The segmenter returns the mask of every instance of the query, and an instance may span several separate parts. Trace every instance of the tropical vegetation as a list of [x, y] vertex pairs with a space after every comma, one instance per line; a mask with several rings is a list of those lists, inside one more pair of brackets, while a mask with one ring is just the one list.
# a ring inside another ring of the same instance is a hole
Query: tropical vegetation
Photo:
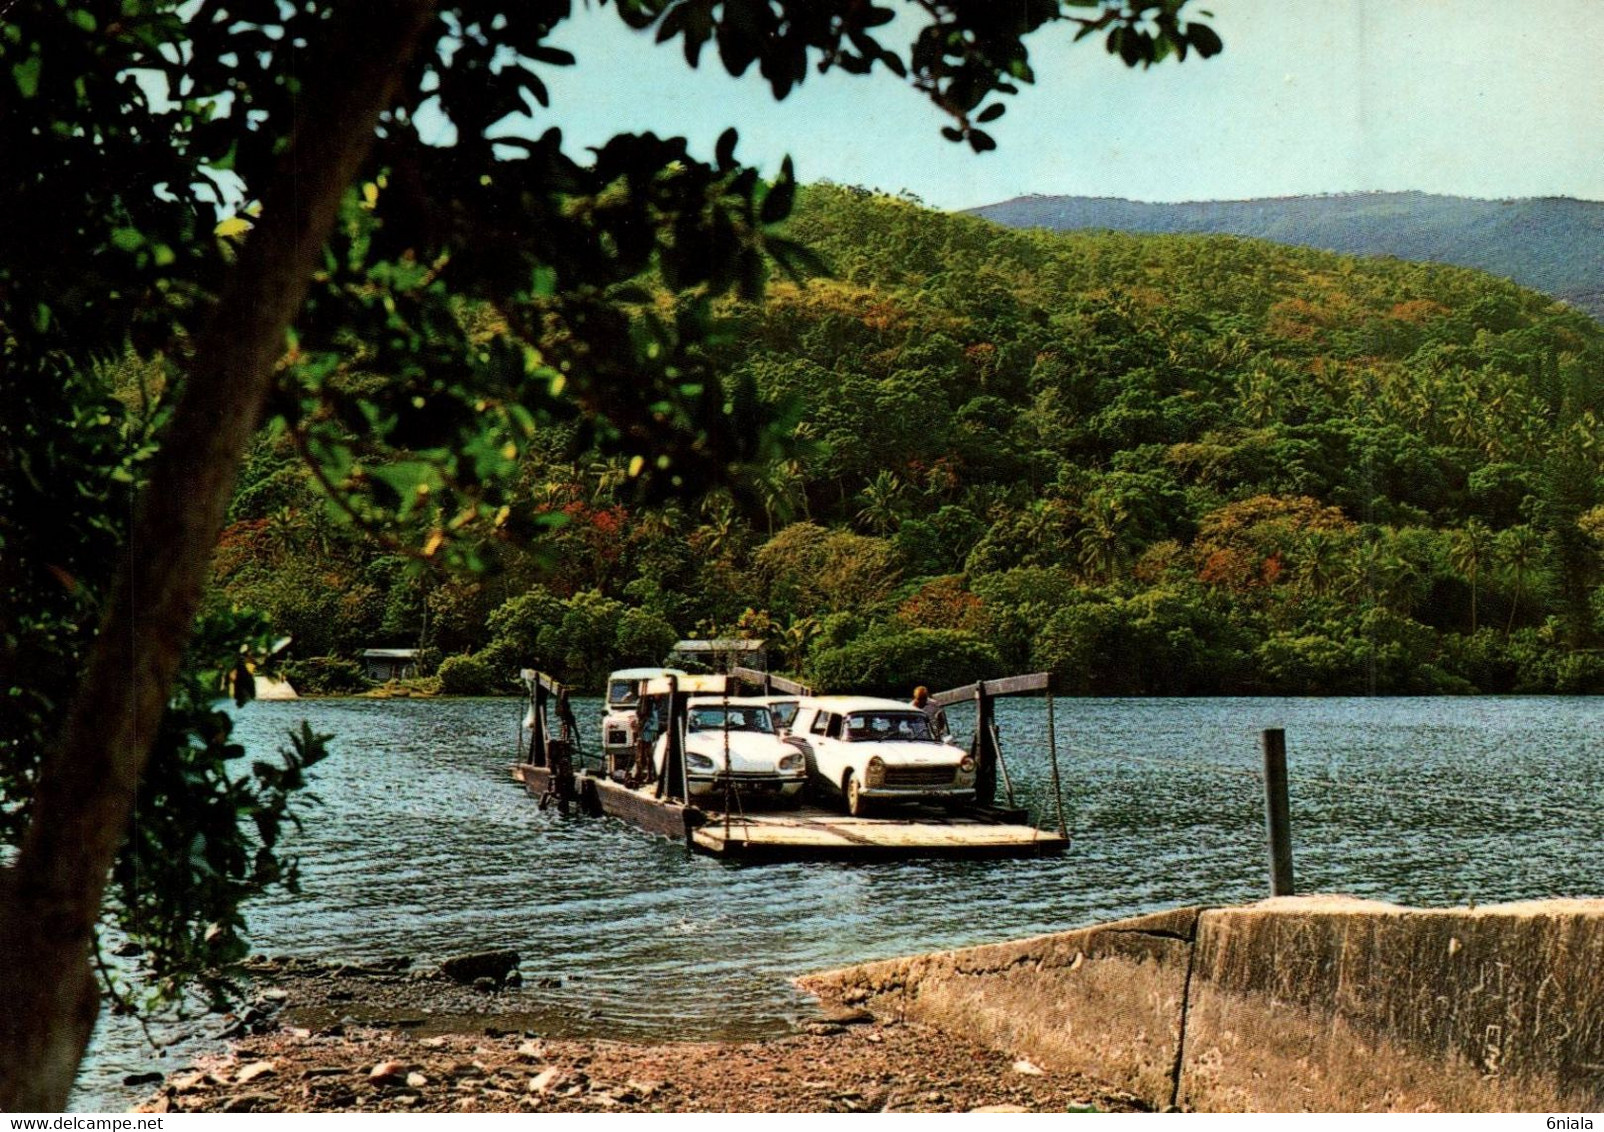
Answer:
[[1062, 689], [1089, 694], [1398, 694], [1604, 691], [1604, 332], [1583, 313], [1475, 270], [1342, 256], [1234, 238], [1021, 232], [855, 189], [818, 185], [803, 191], [785, 234], [820, 254], [831, 277], [772, 286], [763, 301], [727, 301], [727, 329], [705, 348], [738, 417], [748, 397], [789, 421], [793, 442], [696, 504], [635, 502], [627, 463], [589, 449], [578, 429], [552, 429], [520, 467], [513, 521], [549, 529], [533, 548], [491, 538], [476, 548], [491, 568], [472, 578], [434, 572], [374, 546], [329, 506], [290, 443], [268, 435], [255, 442], [216, 562], [215, 601], [269, 612], [302, 657], [347, 656], [369, 645], [418, 645], [480, 662], [451, 668], [454, 691], [501, 691], [525, 664], [592, 688], [613, 665], [657, 662], [677, 636], [736, 633], [768, 640], [775, 663], [828, 687], [896, 690], [1034, 668], [1054, 671]]
[[[278, 838], [325, 738], [301, 731], [276, 761], [243, 756], [213, 698], [226, 691], [242, 703], [283, 651], [259, 616], [202, 600], [246, 452], [264, 430], [291, 447], [327, 495], [399, 557], [472, 571], [482, 543], [531, 535], [567, 516], [524, 507], [519, 467], [561, 434], [604, 459], [621, 458], [633, 500], [689, 499], [784, 448], [763, 403], [710, 368], [722, 296], [758, 297], [772, 270], [805, 274], [811, 255], [772, 231], [790, 212], [796, 186], [788, 160], [768, 181], [739, 161], [733, 128], [703, 157], [685, 139], [624, 132], [576, 158], [551, 120], [550, 71], [578, 61], [553, 39], [578, 14], [570, 0], [119, 0], [0, 3], [0, 200], [0, 473], [0, 1020], [0, 1109], [60, 1109], [98, 1016], [97, 980], [120, 995], [109, 965], [93, 963], [103, 930], [124, 934], [167, 999], [195, 975], [221, 993], [245, 946], [240, 902], [295, 875]], [[1220, 38], [1179, 0], [1034, 0], [998, 6], [935, 0], [603, 0], [585, 9], [734, 75], [757, 72], [777, 99], [818, 71], [889, 72], [935, 105], [947, 139], [981, 152], [997, 145], [986, 129], [1033, 74], [1026, 40], [1036, 33], [1099, 41], [1127, 67], [1219, 52]], [[315, 656], [317, 620], [301, 621], [299, 650], [326, 676], [350, 671], [348, 659]]]

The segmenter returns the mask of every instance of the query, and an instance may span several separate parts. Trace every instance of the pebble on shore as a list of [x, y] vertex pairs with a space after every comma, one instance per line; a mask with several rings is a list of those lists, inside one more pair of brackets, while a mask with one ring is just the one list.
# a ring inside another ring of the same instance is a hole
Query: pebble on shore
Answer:
[[517, 1112], [534, 1111], [753, 1112], [1004, 1111], [1137, 1110], [1134, 1098], [1080, 1077], [1015, 1072], [1013, 1057], [916, 1023], [884, 1020], [763, 1041], [642, 1044], [592, 1040], [449, 1034], [418, 1038], [376, 1027], [302, 1036], [281, 1029], [238, 1043], [234, 1049], [171, 1075], [139, 1112]]
[[[793, 1035], [768, 1040], [648, 1044], [553, 1037], [499, 1027], [495, 997], [445, 978], [409, 971], [406, 961], [332, 965], [306, 960], [254, 960], [248, 967], [264, 989], [257, 993], [258, 1012], [250, 1025], [233, 1027], [231, 1048], [170, 1073], [138, 1112], [401, 1112], [653, 1111], [738, 1112], [813, 1111], [1134, 1111], [1141, 1107], [1131, 1095], [1086, 1078], [1048, 1071], [1018, 1057], [915, 1022], [876, 1017], [860, 1007], [825, 1007]], [[411, 1033], [416, 1018], [442, 1012], [466, 994], [483, 1000], [472, 1032]], [[326, 1008], [334, 1002], [379, 1020], [315, 1024], [297, 1015]]]

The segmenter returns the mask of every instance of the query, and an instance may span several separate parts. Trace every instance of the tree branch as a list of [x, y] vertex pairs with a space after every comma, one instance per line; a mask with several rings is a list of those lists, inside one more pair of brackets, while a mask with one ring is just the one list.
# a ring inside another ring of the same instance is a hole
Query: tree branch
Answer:
[[378, 121], [434, 13], [434, 0], [367, 0], [342, 4], [327, 58], [335, 61], [306, 94], [301, 118], [264, 197], [264, 216], [244, 247], [195, 353], [189, 376], [138, 503], [126, 551], [101, 628], [58, 744], [43, 763], [34, 815], [8, 880], [11, 897], [0, 908], [0, 1083], [0, 1108], [12, 1111], [61, 1110], [92, 1029], [98, 1005], [88, 954], [111, 863], [132, 819], [136, 788], [159, 727], [201, 598], [212, 553], [247, 443], [258, 425], [287, 329], [302, 304], [314, 266], [335, 222], [341, 198], [365, 160]]
[[346, 515], [356, 527], [386, 550], [396, 555], [410, 558], [416, 561], [433, 563], [433, 559], [391, 535], [374, 524], [353, 505], [346, 493], [330, 480], [321, 463], [311, 451], [306, 442], [307, 438], [304, 429], [298, 425], [286, 430], [297, 454], [327, 498]]

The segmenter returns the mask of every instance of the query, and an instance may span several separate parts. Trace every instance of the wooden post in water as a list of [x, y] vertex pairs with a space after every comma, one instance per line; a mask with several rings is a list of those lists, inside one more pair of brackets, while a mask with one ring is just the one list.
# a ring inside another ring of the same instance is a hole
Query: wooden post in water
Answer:
[[1049, 733], [1049, 744], [1051, 764], [1051, 779], [1056, 805], [1058, 834], [1067, 839], [1067, 825], [1065, 816], [1056, 745], [1056, 729], [1053, 694], [1050, 685], [1046, 691], [1046, 703]]
[[971, 750], [977, 764], [976, 779], [976, 802], [981, 806], [991, 805], [995, 800], [998, 766], [998, 753], [996, 749], [993, 711], [994, 701], [982, 680], [974, 684], [976, 708], [976, 731]]
[[991, 727], [991, 745], [1005, 790], [1008, 807], [1014, 809], [1016, 804], [1010, 776], [1001, 749], [1000, 736], [993, 719]]
[[548, 755], [546, 739], [546, 701], [547, 691], [538, 674], [533, 681], [531, 702], [532, 724], [530, 731], [530, 745], [528, 761], [534, 766], [543, 767], [548, 766]]
[[656, 794], [658, 798], [670, 798], [686, 801], [688, 797], [683, 745], [683, 726], [685, 710], [685, 697], [680, 694], [677, 676], [669, 676], [667, 680], [669, 688], [664, 725], [667, 736], [663, 771], [658, 783]]
[[572, 755], [578, 753], [577, 737], [574, 717], [569, 700], [568, 688], [564, 687], [556, 694], [556, 709], [559, 722], [559, 730], [558, 741], [565, 745]]
[[1287, 770], [1284, 729], [1264, 729], [1261, 738], [1264, 767], [1267, 825], [1269, 844], [1271, 896], [1287, 896], [1295, 893], [1292, 855]]

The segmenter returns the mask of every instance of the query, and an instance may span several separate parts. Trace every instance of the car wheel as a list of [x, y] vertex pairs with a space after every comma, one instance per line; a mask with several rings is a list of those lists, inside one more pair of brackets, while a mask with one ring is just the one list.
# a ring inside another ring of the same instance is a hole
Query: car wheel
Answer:
[[861, 794], [859, 781], [849, 769], [845, 774], [843, 781], [843, 793], [846, 799], [847, 811], [851, 816], [859, 817], [864, 816], [867, 806], [867, 801]]
[[813, 749], [807, 742], [793, 738], [787, 741], [803, 753], [805, 761], [804, 785], [798, 796], [798, 807], [807, 802], [820, 802], [824, 800], [824, 792], [822, 788], [822, 782]]

